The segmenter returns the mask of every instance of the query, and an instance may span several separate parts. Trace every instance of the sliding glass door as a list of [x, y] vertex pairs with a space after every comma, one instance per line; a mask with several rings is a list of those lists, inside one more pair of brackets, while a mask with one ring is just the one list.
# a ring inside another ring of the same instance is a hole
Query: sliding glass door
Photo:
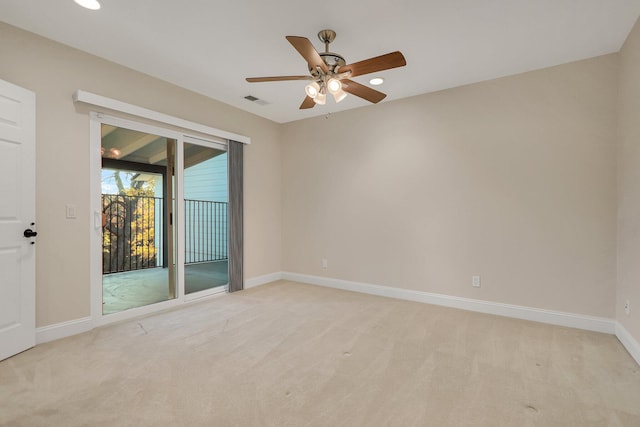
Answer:
[[228, 183], [226, 146], [185, 137], [183, 148], [183, 166], [184, 231], [184, 290], [186, 295], [207, 291], [222, 290], [228, 283]]
[[174, 197], [176, 140], [120, 127], [102, 124], [101, 154], [102, 160], [101, 183], [102, 237], [102, 314], [111, 314], [176, 298], [176, 267], [175, 234], [172, 220], [175, 209]]
[[102, 314], [101, 320], [106, 323], [175, 306], [180, 303], [228, 289], [229, 250], [227, 144], [225, 140], [213, 141], [190, 137], [178, 132], [121, 119], [97, 116], [92, 128], [92, 145], [100, 150], [93, 155], [92, 168], [100, 168], [100, 181], [92, 179], [92, 190], [96, 196], [93, 202], [95, 239], [91, 242], [96, 252], [92, 257], [92, 312]]

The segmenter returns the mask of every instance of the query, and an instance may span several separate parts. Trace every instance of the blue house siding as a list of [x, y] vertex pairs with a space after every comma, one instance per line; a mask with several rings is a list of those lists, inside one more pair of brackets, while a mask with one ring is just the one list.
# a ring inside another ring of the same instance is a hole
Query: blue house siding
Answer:
[[193, 166], [185, 170], [184, 175], [185, 188], [184, 189], [184, 198], [191, 200], [201, 200], [223, 202], [228, 202], [227, 152], [225, 153]]
[[[184, 173], [185, 223], [185, 263], [201, 262], [227, 258], [228, 239], [227, 234], [228, 227], [227, 216], [228, 188], [227, 165], [227, 152], [186, 169]], [[207, 203], [209, 202], [223, 202], [221, 203]]]

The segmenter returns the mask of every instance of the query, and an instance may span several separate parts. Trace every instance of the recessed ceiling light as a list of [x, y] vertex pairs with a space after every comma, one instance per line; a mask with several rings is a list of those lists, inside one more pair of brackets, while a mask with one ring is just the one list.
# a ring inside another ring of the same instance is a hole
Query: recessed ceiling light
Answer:
[[377, 77], [375, 78], [373, 78], [368, 82], [372, 85], [379, 85], [383, 84], [384, 80], [383, 78]]
[[100, 9], [101, 5], [100, 4], [97, 0], [74, 0], [77, 4], [85, 8], [92, 10], [96, 10]]

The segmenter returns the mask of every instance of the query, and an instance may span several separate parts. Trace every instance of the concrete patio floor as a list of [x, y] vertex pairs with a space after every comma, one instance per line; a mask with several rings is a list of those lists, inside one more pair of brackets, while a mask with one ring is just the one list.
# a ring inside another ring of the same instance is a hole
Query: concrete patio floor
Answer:
[[[154, 268], [149, 269], [103, 275], [103, 314], [109, 314], [168, 300], [169, 296], [168, 268]], [[226, 260], [214, 262], [185, 265], [185, 292], [188, 294], [228, 284], [228, 262]]]

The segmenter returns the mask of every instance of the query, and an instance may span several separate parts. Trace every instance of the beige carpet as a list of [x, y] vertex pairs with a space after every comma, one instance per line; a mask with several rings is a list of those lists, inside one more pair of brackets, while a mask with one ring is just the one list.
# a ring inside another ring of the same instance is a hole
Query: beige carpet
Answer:
[[112, 326], [40, 346], [0, 363], [0, 426], [20, 426], [403, 426], [640, 426], [640, 369], [613, 336], [281, 281], [231, 295], [225, 295], [178, 310]]

